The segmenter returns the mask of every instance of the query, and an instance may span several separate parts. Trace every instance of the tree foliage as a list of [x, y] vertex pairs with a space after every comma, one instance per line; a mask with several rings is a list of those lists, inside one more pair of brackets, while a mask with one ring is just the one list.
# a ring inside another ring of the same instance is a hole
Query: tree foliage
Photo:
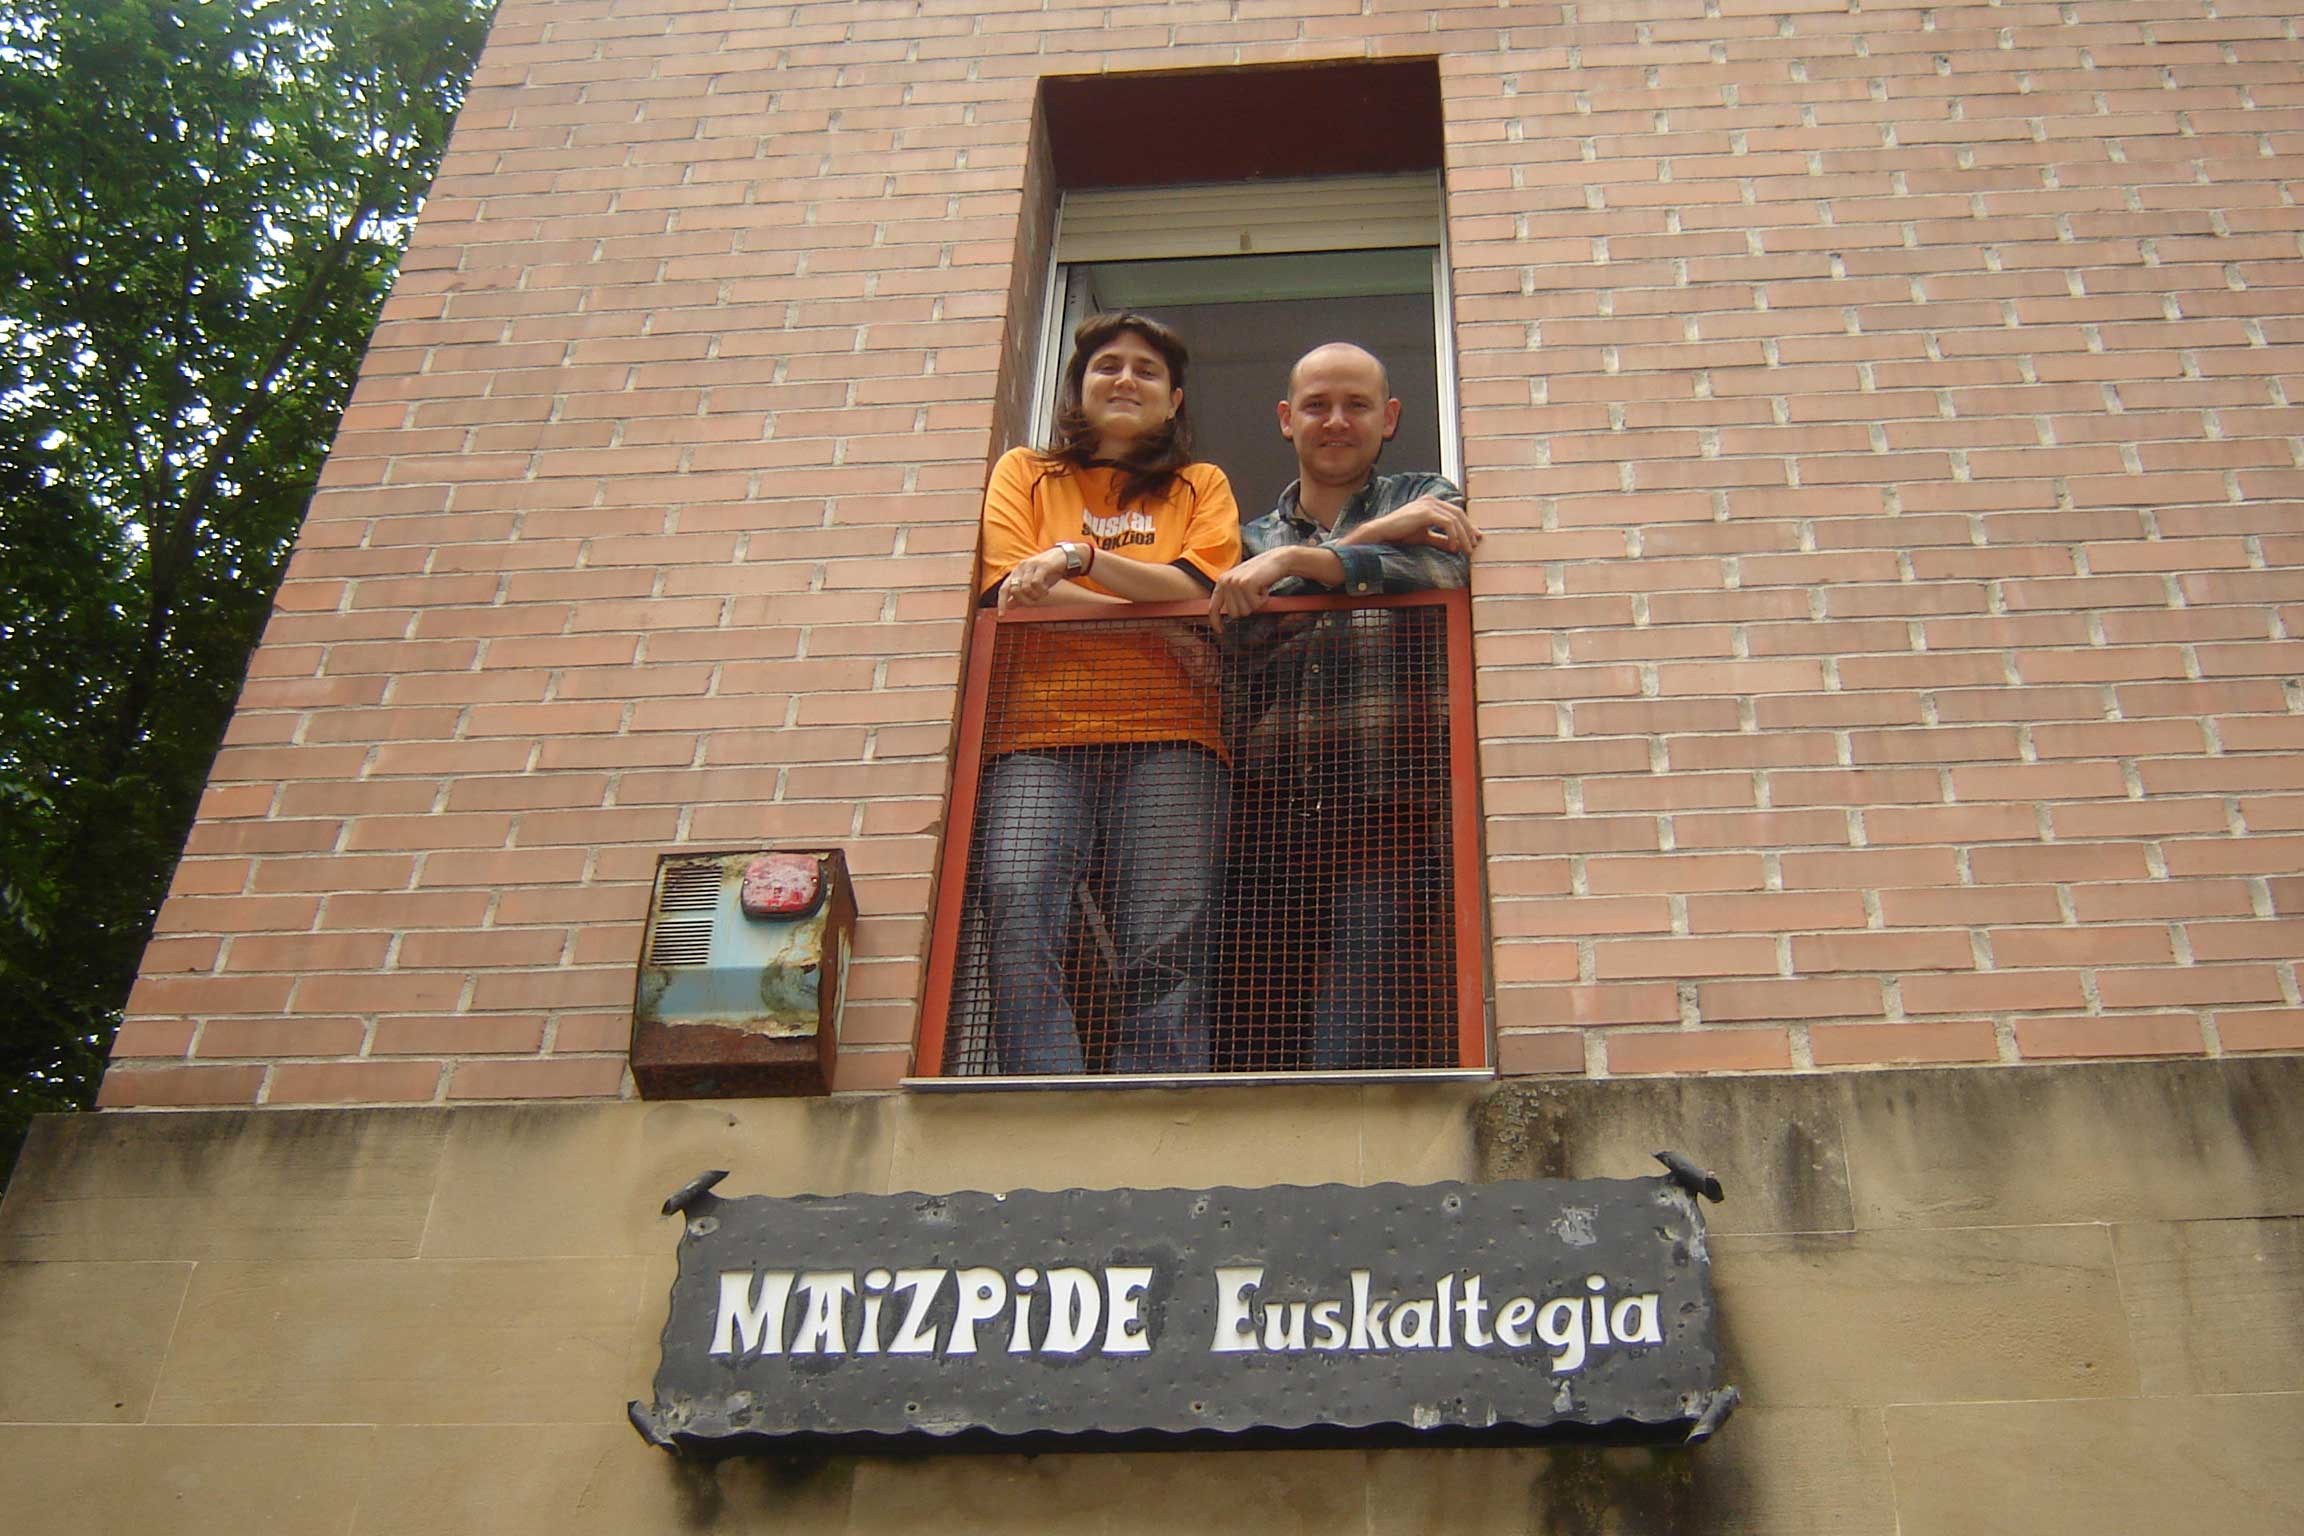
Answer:
[[86, 1104], [300, 517], [484, 37], [492, 0], [5, 0], [0, 5], [0, 1094], [0, 1181], [31, 1113]]

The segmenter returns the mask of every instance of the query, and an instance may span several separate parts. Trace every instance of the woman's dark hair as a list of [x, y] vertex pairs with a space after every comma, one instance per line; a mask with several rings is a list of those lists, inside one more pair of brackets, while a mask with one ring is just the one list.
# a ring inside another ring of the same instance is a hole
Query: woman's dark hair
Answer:
[[[1082, 404], [1084, 377], [1092, 357], [1123, 334], [1135, 334], [1161, 356], [1169, 371], [1171, 388], [1184, 389], [1189, 353], [1181, 337], [1164, 323], [1133, 312], [1110, 312], [1087, 317], [1075, 330], [1072, 350], [1063, 370], [1047, 456], [1075, 469], [1094, 465], [1100, 434], [1085, 416]], [[1168, 494], [1179, 470], [1192, 461], [1188, 396], [1166, 423], [1136, 441], [1115, 465], [1121, 472], [1118, 503], [1122, 507]]]

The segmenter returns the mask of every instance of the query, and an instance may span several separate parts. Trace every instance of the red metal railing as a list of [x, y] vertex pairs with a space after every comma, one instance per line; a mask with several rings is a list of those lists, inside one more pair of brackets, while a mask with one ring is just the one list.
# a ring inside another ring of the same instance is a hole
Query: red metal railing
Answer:
[[1488, 1068], [1469, 607], [1461, 590], [1364, 599], [1293, 598], [1216, 633], [1198, 603], [981, 612], [971, 642], [914, 1074], [917, 1079], [1283, 1075]]

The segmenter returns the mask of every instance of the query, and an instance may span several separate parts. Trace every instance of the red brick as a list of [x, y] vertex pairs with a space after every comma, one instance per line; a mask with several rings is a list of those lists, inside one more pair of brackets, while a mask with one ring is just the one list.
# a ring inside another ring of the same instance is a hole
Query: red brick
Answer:
[[112, 1060], [143, 1058], [183, 1058], [190, 1054], [193, 1037], [198, 1025], [192, 1020], [157, 1020], [132, 1018], [123, 1021], [115, 1032], [109, 1053]]
[[1992, 930], [1989, 934], [1995, 965], [2006, 968], [2101, 965], [2166, 962], [2173, 960], [2172, 938], [2168, 927], [2096, 925], [2071, 928], [2012, 928]]
[[1881, 890], [1878, 895], [1882, 917], [1890, 927], [1972, 926], [1996, 923], [2057, 923], [2063, 918], [2055, 889], [2047, 886], [2015, 887], [1975, 887], [1950, 885], [1936, 888]]
[[430, 1103], [436, 1096], [443, 1069], [439, 1061], [388, 1061], [384, 1062], [287, 1063], [274, 1067], [264, 1100], [270, 1104]]
[[2226, 1052], [2279, 1051], [2304, 1050], [2304, 1009], [2269, 1009], [2238, 1012], [2219, 1012], [2213, 1015], [2219, 1040]]
[[1998, 1044], [1993, 1025], [1981, 1019], [1869, 1025], [1811, 1026], [1808, 1037], [1812, 1060], [1820, 1067], [1955, 1062], [1988, 1062], [1998, 1060]]
[[1661, 846], [1658, 823], [1653, 817], [1592, 817], [1570, 816], [1554, 818], [1523, 818], [1492, 820], [1488, 836], [1489, 851], [1500, 854], [1556, 854], [1653, 849]]
[[141, 977], [133, 986], [125, 1009], [132, 1015], [276, 1014], [285, 1010], [293, 978], [281, 976], [230, 976], [178, 975]]
[[2278, 970], [2270, 966], [2167, 966], [2150, 969], [2098, 971], [2096, 981], [2104, 1007], [2125, 1009], [2225, 1003], [2282, 1002], [2284, 995]]
[[1610, 940], [1594, 944], [1595, 976], [1603, 980], [1667, 977], [1676, 979], [1704, 975], [1763, 975], [1777, 972], [1776, 944], [1770, 939], [1742, 938], [1674, 938], [1649, 940]]
[[1730, 1071], [1789, 1071], [1791, 1062], [1788, 1033], [1780, 1029], [1739, 1028], [1615, 1034], [1607, 1040], [1607, 1060], [1610, 1073], [1627, 1075]]
[[2146, 918], [2245, 916], [2253, 912], [2253, 897], [2246, 882], [2237, 880], [2161, 880], [2130, 883], [2073, 886], [2071, 896], [2075, 915], [2084, 924]]
[[[370, 1049], [375, 1056], [424, 1055], [441, 1057], [467, 1055], [533, 1055], [544, 1045], [545, 1021], [541, 1015], [466, 1015], [388, 1017], [378, 1020]], [[620, 1039], [629, 1039], [629, 1021], [625, 1020]]]
[[131, 1068], [112, 1067], [106, 1073], [95, 1102], [99, 1109], [200, 1107], [252, 1105], [262, 1084], [265, 1068], [258, 1065], [219, 1067]]
[[1577, 1030], [1505, 1032], [1498, 1036], [1498, 1071], [1505, 1076], [1583, 1074], [1585, 1068], [1583, 1034]]
[[1802, 977], [1791, 979], [1704, 983], [1697, 988], [1698, 1012], [1707, 1023], [1878, 1016], [1884, 1012], [1882, 985], [1875, 979]]
[[296, 979], [295, 1009], [301, 1013], [376, 1014], [443, 1011], [455, 1005], [465, 985], [463, 976], [392, 972], [368, 974], [312, 974]]
[[1594, 895], [1668, 893], [1729, 890], [1756, 891], [1764, 885], [1764, 866], [1756, 854], [1693, 855], [1672, 853], [1641, 857], [1592, 857], [1586, 861], [1588, 888]]
[[1671, 908], [1663, 896], [1613, 897], [1594, 895], [1555, 900], [1516, 900], [1495, 902], [1492, 922], [1499, 936], [1580, 937], [1604, 934], [1663, 933], [1671, 930]]
[[2170, 841], [2164, 845], [2164, 856], [2170, 876], [2254, 874], [2287, 875], [2304, 869], [2304, 838], [2260, 835], [2242, 838], [2219, 837], [2197, 841]]
[[1793, 767], [1832, 764], [1839, 760], [1838, 744], [1828, 735], [1791, 731], [1770, 731], [1755, 735], [1672, 737], [1665, 742], [1667, 762], [1672, 771], [1683, 774], [1717, 769]]
[[2051, 823], [2058, 839], [2134, 838], [2180, 836], [2222, 836], [2229, 827], [2222, 800], [2168, 800], [2120, 801], [2088, 805], [2061, 805], [2050, 807]]
[[2029, 840], [2038, 836], [2037, 816], [2030, 806], [1965, 805], [1920, 807], [1873, 807], [1864, 813], [1868, 840], [1879, 845], [1950, 843], [1965, 844]]
[[2040, 758], [2155, 756], [2205, 752], [2206, 739], [2197, 721], [2145, 720], [2073, 725], [2040, 724], [2031, 730], [2035, 748]]
[[[1494, 975], [1497, 983], [1507, 985], [1534, 982], [1572, 982], [1577, 978], [1579, 964], [1576, 944], [1568, 943], [1540, 944], [1498, 943], [1493, 952]], [[911, 997], [917, 989], [908, 986], [896, 996]]]
[[1965, 931], [1902, 931], [1843, 933], [1794, 937], [1791, 941], [1792, 967], [1802, 973], [1848, 971], [1895, 972], [1970, 969], [1975, 963], [1972, 945]]
[[299, 1017], [287, 1019], [215, 1019], [201, 1027], [196, 1054], [202, 1058], [267, 1058], [335, 1056], [358, 1054], [366, 1030], [357, 1019], [328, 1017]]
[[1958, 865], [1952, 850], [1939, 848], [1874, 849], [1782, 854], [1779, 859], [1784, 887], [1789, 890], [1863, 889], [1892, 885], [1932, 884], [1951, 885], [1958, 883]]
[[1548, 986], [1499, 989], [1497, 1000], [1499, 1028], [1605, 1025], [1678, 1021], [1680, 1012], [1676, 987], [1670, 984], [1613, 984], [1592, 986]]
[[2304, 921], [2257, 920], [2242, 922], [2196, 922], [2185, 925], [2186, 936], [2196, 961], [2255, 959], [2289, 961], [2304, 953]]
[[1813, 805], [1876, 806], [1898, 804], [1927, 804], [1942, 801], [1944, 794], [1942, 780], [1935, 770], [1901, 769], [1861, 769], [1855, 770], [1771, 773], [1768, 778], [1771, 800], [1778, 806]]
[[2191, 1055], [2205, 1052], [2200, 1020], [2186, 1013], [2113, 1017], [2074, 1016], [2020, 1019], [2013, 1025], [2019, 1053], [2027, 1059], [2046, 1059], [2148, 1055]]
[[887, 1091], [897, 1087], [910, 1070], [910, 1053], [906, 1051], [847, 1051], [843, 1050], [836, 1061], [833, 1088], [838, 1093]]
[[1641, 810], [1679, 811], [1694, 808], [1751, 806], [1756, 800], [1756, 787], [1750, 775], [1719, 774], [1715, 775], [1681, 774], [1623, 778], [1587, 778], [1581, 789], [1586, 811]]
[[1979, 884], [2017, 884], [2119, 881], [2144, 879], [2151, 873], [2145, 848], [2134, 844], [2060, 844], [1976, 849], [1969, 856], [1970, 873]]
[[1691, 896], [1687, 902], [1688, 923], [1692, 933], [1795, 933], [1807, 930], [1864, 928], [1867, 920], [1862, 897], [1854, 892], [1833, 892], [1816, 894], [1748, 892], [1730, 896]]
[[447, 1096], [450, 1100], [617, 1097], [621, 1093], [625, 1064], [621, 1058], [609, 1056], [579, 1056], [525, 1060], [468, 1060], [455, 1063]]
[[1673, 815], [1671, 823], [1677, 849], [1773, 848], [1806, 845], [1844, 845], [1851, 841], [1851, 823], [1848, 811], [1830, 810], [1763, 811]]
[[1905, 1010], [1919, 1014], [2040, 1011], [2083, 1006], [2084, 999], [2078, 974], [2054, 971], [1996, 971], [1962, 975], [1910, 976], [1899, 984]]
[[2013, 728], [1966, 728], [1938, 727], [1916, 731], [1852, 732], [1848, 735], [1852, 762], [1863, 765], [1892, 763], [2010, 761], [2019, 756], [2019, 733]]

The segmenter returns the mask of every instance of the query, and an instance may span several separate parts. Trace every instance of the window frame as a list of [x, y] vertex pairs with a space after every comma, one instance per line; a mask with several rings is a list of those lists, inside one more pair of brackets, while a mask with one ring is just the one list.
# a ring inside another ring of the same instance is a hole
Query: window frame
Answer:
[[1253, 186], [1267, 204], [1311, 200], [1348, 207], [1354, 191], [1366, 198], [1405, 195], [1429, 187], [1431, 198], [1429, 240], [1398, 240], [1353, 233], [1346, 218], [1310, 222], [1310, 231], [1293, 234], [1253, 231], [1250, 219], [1228, 226], [1210, 226], [1205, 240], [1138, 260], [1184, 260], [1243, 255], [1311, 255], [1326, 251], [1381, 249], [1430, 250], [1436, 420], [1440, 450], [1439, 472], [1461, 487], [1464, 477], [1453, 315], [1450, 250], [1442, 180], [1437, 170], [1369, 176], [1318, 177], [1248, 183], [1190, 183], [1148, 188], [1068, 190], [1058, 193], [1055, 226], [1044, 280], [1040, 338], [1026, 428], [1027, 441], [1035, 445], [1048, 441], [1060, 372], [1072, 329], [1085, 313], [1073, 313], [1071, 270], [1111, 259], [1084, 255], [1077, 232], [1067, 245], [1067, 218], [1124, 196], [1131, 207], [1130, 215], [1155, 228], [1165, 210], [1197, 203], [1228, 188]]

